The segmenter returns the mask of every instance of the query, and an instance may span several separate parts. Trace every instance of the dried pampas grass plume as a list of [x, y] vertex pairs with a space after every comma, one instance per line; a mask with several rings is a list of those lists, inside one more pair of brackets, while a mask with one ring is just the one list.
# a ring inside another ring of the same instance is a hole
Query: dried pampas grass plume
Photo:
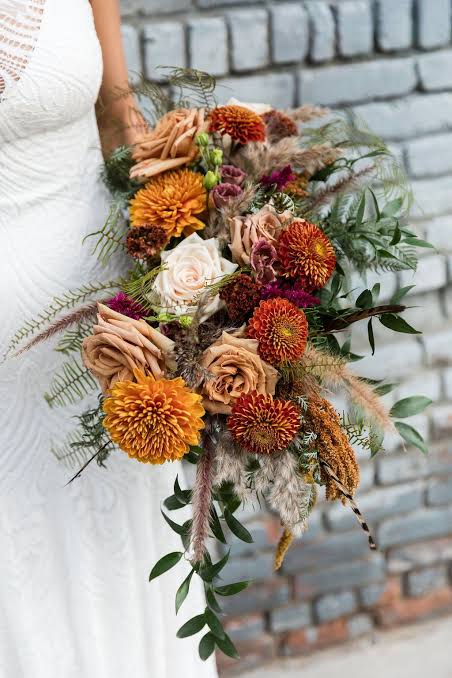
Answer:
[[288, 528], [284, 528], [284, 530], [278, 543], [275, 554], [274, 565], [274, 570], [277, 571], [281, 568], [285, 557], [294, 539], [294, 535]]
[[330, 113], [330, 109], [307, 104], [293, 109], [288, 109], [283, 112], [295, 121], [299, 123], [305, 123], [317, 118], [326, 116]]

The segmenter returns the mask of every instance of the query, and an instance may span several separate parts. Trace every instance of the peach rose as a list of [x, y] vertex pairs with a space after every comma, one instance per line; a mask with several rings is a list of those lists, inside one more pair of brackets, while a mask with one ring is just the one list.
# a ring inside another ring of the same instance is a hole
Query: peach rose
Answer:
[[138, 369], [146, 375], [151, 375], [158, 379], [164, 376], [165, 372], [175, 368], [173, 353], [174, 342], [166, 337], [143, 320], [136, 320], [121, 314], [100, 303], [98, 307], [99, 311], [97, 323], [93, 329], [93, 335], [84, 339], [82, 349], [83, 362], [97, 379], [104, 393], [119, 381], [135, 381], [134, 369]]
[[213, 376], [204, 382], [202, 393], [204, 397], [203, 404], [206, 411], [212, 414], [231, 414], [232, 406], [238, 397], [251, 391], [257, 391], [258, 393], [274, 395], [278, 376], [277, 370], [262, 360], [258, 353], [258, 341], [249, 339], [223, 332], [221, 338], [205, 351], [200, 364]]
[[274, 207], [268, 204], [256, 213], [240, 217], [234, 217], [230, 219], [230, 223], [231, 243], [230, 248], [232, 255], [232, 259], [241, 266], [249, 266], [251, 253], [254, 244], [263, 238], [274, 245], [281, 231], [290, 223], [293, 218], [292, 213], [287, 210], [282, 213], [277, 213]]
[[169, 112], [160, 119], [154, 129], [144, 134], [134, 147], [133, 158], [137, 163], [131, 168], [130, 178], [143, 184], [151, 177], [166, 171], [186, 165], [193, 161], [198, 155], [198, 148], [195, 142], [196, 135], [207, 128], [204, 109], [190, 109], [180, 108]]

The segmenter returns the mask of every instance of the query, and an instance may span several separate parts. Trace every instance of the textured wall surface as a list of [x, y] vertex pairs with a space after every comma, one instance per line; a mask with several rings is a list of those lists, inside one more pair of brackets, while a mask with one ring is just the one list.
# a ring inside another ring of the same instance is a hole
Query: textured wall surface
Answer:
[[[229, 631], [241, 650], [242, 658], [235, 670], [267, 661], [276, 654], [296, 655], [372, 632], [374, 626], [388, 627], [452, 608], [452, 310], [452, 0], [353, 0], [289, 2], [256, 2], [241, 0], [124, 0], [124, 36], [131, 70], [155, 79], [162, 77], [155, 67], [164, 64], [198, 67], [218, 76], [223, 101], [233, 93], [244, 100], [266, 101], [282, 108], [304, 102], [354, 108], [400, 155], [412, 180], [416, 199], [413, 215], [414, 226], [439, 248], [422, 258], [406, 319], [425, 333], [419, 338], [377, 330], [377, 359], [366, 358], [356, 366], [362, 375], [401, 381], [395, 399], [419, 392], [435, 400], [435, 405], [412, 421], [430, 442], [430, 455], [424, 458], [418, 450], [402, 450], [395, 439], [387, 440], [385, 453], [372, 463], [362, 455], [362, 487], [358, 498], [382, 550], [372, 556], [349, 508], [320, 503], [312, 516], [310, 532], [290, 551], [281, 575], [272, 574], [273, 549], [280, 530], [275, 520], [262, 512], [247, 522], [255, 537], [255, 545], [234, 544], [228, 578], [255, 578], [256, 584], [240, 596], [227, 602]], [[412, 284], [412, 273], [380, 275], [389, 296], [398, 284]], [[356, 331], [354, 350], [368, 354], [364, 327]]]

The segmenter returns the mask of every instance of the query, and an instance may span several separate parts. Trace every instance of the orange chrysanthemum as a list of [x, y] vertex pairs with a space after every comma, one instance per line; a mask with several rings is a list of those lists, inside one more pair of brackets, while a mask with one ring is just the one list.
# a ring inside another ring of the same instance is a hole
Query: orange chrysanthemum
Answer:
[[278, 251], [281, 267], [286, 276], [298, 278], [307, 291], [321, 288], [327, 283], [335, 268], [336, 262], [335, 251], [330, 241], [319, 227], [305, 220], [295, 220], [281, 235], [278, 242]]
[[205, 426], [202, 418], [205, 412], [201, 403], [202, 397], [190, 391], [181, 378], [156, 380], [151, 376], [146, 376], [138, 370], [134, 371], [137, 383], [130, 381], [117, 382], [110, 390], [110, 395], [105, 401], [103, 407], [106, 416], [103, 423], [113, 441], [131, 457], [145, 463], [158, 464], [181, 459], [189, 450], [189, 446], [199, 444], [200, 430]]
[[261, 142], [265, 141], [266, 135], [265, 125], [261, 117], [249, 109], [241, 106], [233, 105], [227, 105], [215, 108], [211, 113], [209, 131], [212, 132], [218, 132], [222, 135], [228, 134], [234, 140], [242, 144], [246, 144], [252, 142]]
[[183, 233], [188, 236], [195, 231], [203, 229], [205, 224], [196, 217], [206, 209], [206, 191], [203, 185], [202, 175], [186, 169], [181, 169], [160, 174], [152, 178], [143, 188], [138, 191], [130, 202], [130, 214], [132, 227], [146, 226], [150, 228], [157, 226], [164, 229], [169, 237], [178, 237]]
[[262, 301], [255, 311], [248, 324], [248, 336], [259, 341], [259, 353], [263, 359], [271, 364], [278, 364], [298, 360], [305, 351], [308, 335], [308, 323], [304, 312], [286, 299], [280, 298], [275, 298]]
[[238, 444], [250, 452], [260, 454], [269, 454], [282, 451], [291, 443], [300, 428], [300, 410], [290, 401], [275, 399], [270, 395], [259, 394], [255, 391], [242, 396], [237, 400], [227, 421], [227, 425], [233, 437]]

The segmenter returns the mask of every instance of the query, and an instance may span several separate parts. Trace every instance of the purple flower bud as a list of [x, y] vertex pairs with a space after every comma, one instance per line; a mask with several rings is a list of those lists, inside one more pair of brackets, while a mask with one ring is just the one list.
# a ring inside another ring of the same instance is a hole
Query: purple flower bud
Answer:
[[247, 174], [239, 168], [232, 165], [223, 165], [221, 168], [221, 176], [224, 183], [234, 184], [240, 186], [241, 186]]
[[232, 198], [235, 198], [242, 194], [242, 189], [238, 185], [227, 183], [222, 183], [214, 187], [210, 193], [211, 198], [214, 204], [217, 209], [221, 209], [225, 207]]
[[298, 283], [291, 283], [287, 281], [278, 280], [265, 285], [261, 288], [261, 295], [262, 299], [269, 299], [277, 297], [285, 298], [299, 308], [307, 308], [319, 305], [320, 301], [319, 298], [306, 292]]
[[289, 164], [280, 170], [272, 172], [270, 175], [266, 175], [261, 178], [260, 182], [262, 186], [269, 187], [276, 185], [277, 191], [282, 191], [286, 184], [296, 179], [296, 177], [292, 170], [291, 166]]
[[119, 292], [105, 303], [111, 309], [133, 319], [138, 320], [148, 315], [145, 309], [137, 302], [123, 292]]

